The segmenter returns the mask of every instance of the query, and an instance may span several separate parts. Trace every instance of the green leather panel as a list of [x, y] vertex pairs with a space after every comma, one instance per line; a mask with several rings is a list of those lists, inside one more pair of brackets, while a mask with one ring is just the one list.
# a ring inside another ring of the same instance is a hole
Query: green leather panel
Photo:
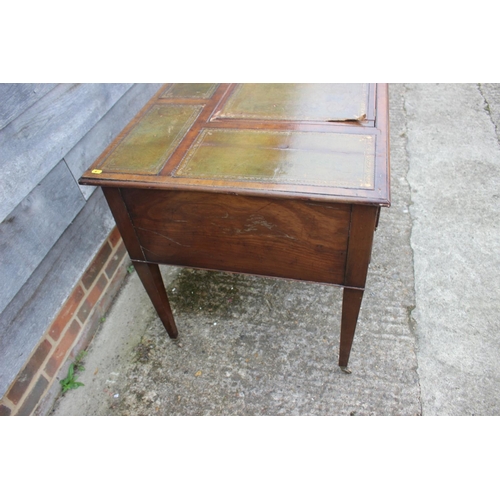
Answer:
[[237, 181], [249, 181], [371, 189], [374, 185], [375, 136], [368, 135], [267, 130], [203, 129], [188, 153], [173, 176], [203, 179], [225, 179]]
[[217, 83], [175, 83], [163, 93], [161, 97], [170, 98], [195, 98], [208, 99], [213, 95], [218, 85]]
[[191, 126], [195, 122], [203, 107], [199, 105], [189, 105], [155, 104], [130, 131], [99, 167], [105, 172], [110, 172], [140, 174], [157, 174], [178, 145]]
[[340, 121], [351, 120], [362, 120], [366, 117], [368, 98], [368, 84], [363, 83], [357, 84], [256, 84], [238, 84], [238, 85], [217, 117], [226, 118], [284, 120]]

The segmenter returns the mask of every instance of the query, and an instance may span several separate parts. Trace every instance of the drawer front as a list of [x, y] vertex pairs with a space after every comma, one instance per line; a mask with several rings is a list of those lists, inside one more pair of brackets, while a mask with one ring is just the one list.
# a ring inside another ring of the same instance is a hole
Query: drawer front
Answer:
[[342, 284], [344, 279], [351, 209], [350, 205], [224, 194], [132, 189], [123, 189], [122, 194], [146, 260], [156, 263], [252, 274], [328, 283]]

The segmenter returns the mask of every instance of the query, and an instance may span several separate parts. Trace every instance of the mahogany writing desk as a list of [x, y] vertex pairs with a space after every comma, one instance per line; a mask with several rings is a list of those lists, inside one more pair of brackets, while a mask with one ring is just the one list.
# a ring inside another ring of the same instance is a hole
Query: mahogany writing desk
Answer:
[[158, 265], [164, 264], [336, 284], [344, 287], [341, 326], [339, 366], [347, 366], [366, 280], [374, 232], [377, 224], [380, 207], [389, 206], [388, 91], [386, 84], [180, 84], [164, 85], [159, 91], [81, 178], [79, 183], [101, 186], [136, 270], [170, 337], [176, 338], [178, 334]]

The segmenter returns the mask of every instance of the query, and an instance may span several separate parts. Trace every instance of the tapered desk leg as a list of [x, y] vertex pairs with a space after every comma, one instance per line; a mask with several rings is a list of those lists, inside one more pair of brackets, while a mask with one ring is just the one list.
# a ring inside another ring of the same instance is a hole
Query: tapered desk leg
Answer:
[[377, 219], [378, 207], [374, 206], [352, 205], [351, 212], [350, 234], [347, 255], [342, 310], [341, 331], [339, 361], [339, 366], [343, 368], [347, 367], [363, 295], [370, 258], [373, 239]]
[[135, 268], [155, 308], [170, 337], [175, 340], [178, 336], [178, 333], [162, 277], [158, 265], [138, 262], [133, 262]]
[[113, 215], [130, 257], [139, 276], [158, 314], [170, 337], [174, 339], [179, 335], [177, 330], [168, 298], [158, 265], [144, 262], [146, 259], [129, 215], [127, 207], [123, 199], [121, 190], [117, 188], [110, 188], [104, 187], [103, 192]]
[[363, 290], [344, 288], [342, 308], [341, 330], [340, 343], [339, 366], [345, 368], [347, 367], [356, 327], [361, 304], [363, 296]]

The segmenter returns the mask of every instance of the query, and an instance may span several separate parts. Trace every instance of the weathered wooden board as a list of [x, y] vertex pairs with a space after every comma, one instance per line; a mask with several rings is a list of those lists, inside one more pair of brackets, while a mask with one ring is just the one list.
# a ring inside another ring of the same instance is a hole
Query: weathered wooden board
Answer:
[[2, 285], [0, 289], [0, 312], [5, 308], [53, 246], [84, 205], [85, 201], [74, 178], [65, 163], [61, 161], [31, 192], [9, 215], [0, 225], [0, 275], [2, 279]]
[[0, 130], [8, 124], [51, 90], [58, 84], [52, 83], [0, 83]]
[[[139, 111], [161, 86], [163, 84], [136, 84], [124, 94], [109, 111], [68, 153], [64, 158], [74, 177], [78, 180], [85, 170], [87, 170], [103, 151]], [[95, 189], [95, 186], [81, 186], [79, 187], [87, 200]]]
[[92, 127], [97, 123], [133, 84], [61, 84], [53, 89], [0, 131], [0, 167], [2, 174], [0, 178], [0, 222], [4, 220], [21, 201]]
[[101, 191], [97, 190], [90, 198], [84, 207], [11, 302], [0, 315], [0, 397], [2, 397], [40, 339], [41, 334], [45, 331], [93, 258], [97, 250], [114, 226], [114, 222]]

